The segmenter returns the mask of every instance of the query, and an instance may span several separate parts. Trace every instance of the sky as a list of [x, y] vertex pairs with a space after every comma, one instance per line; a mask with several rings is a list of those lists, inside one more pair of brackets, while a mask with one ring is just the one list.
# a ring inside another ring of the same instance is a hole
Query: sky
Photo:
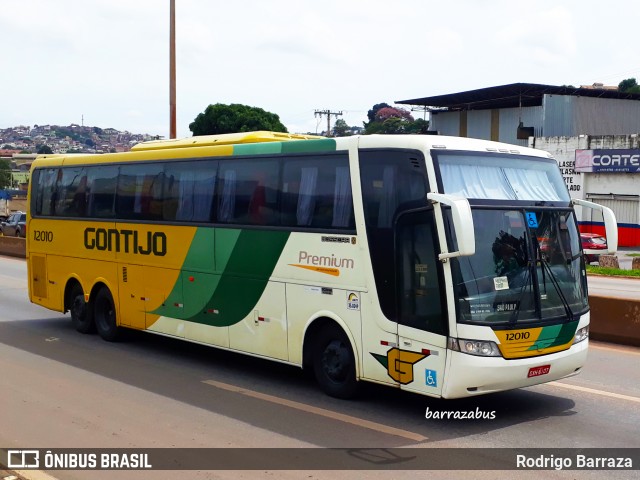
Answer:
[[[176, 0], [177, 137], [192, 136], [188, 126], [211, 103], [238, 103], [262, 108], [277, 114], [291, 133], [320, 132], [326, 127], [326, 117], [316, 117], [315, 110], [341, 111], [347, 124], [360, 127], [372, 105], [519, 82], [559, 85], [617, 84], [625, 78], [640, 78], [637, 32], [640, 2], [624, 0], [615, 6], [593, 0], [516, 2], [504, 0], [326, 0], [319, 2], [304, 0]], [[0, 129], [21, 125], [68, 125], [73, 123], [169, 137], [170, 124], [169, 91], [169, 0], [0, 0], [0, 99]]]

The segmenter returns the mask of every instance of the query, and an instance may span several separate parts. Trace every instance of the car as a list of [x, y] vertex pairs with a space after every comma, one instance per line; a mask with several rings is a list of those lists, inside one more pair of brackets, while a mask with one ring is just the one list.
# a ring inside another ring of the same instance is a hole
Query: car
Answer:
[[[607, 250], [607, 242], [605, 237], [599, 234], [591, 233], [580, 233], [581, 243], [583, 249], [602, 250]], [[598, 254], [585, 254], [585, 263], [589, 264], [593, 262], [596, 262], [600, 259]]]
[[27, 229], [26, 224], [26, 212], [15, 212], [10, 215], [6, 221], [0, 223], [0, 233], [5, 236], [26, 237], [26, 233]]

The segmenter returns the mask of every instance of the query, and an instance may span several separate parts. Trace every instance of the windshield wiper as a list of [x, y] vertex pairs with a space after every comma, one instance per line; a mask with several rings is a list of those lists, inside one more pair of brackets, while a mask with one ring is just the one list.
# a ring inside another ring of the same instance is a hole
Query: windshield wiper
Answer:
[[[557, 292], [569, 321], [571, 321], [575, 318], [569, 303], [564, 295], [557, 279], [550, 266], [547, 261], [540, 257], [540, 262], [543, 268], [542, 271], [544, 279], [544, 270], [546, 269], [548, 273], [554, 287]], [[545, 294], [546, 292], [546, 284], [545, 286]]]
[[[541, 249], [539, 241], [536, 235], [532, 234], [531, 236], [535, 251], [535, 265], [540, 261], [542, 280], [545, 297], [547, 293], [546, 284], [546, 277], [545, 272], [547, 273], [555, 290], [556, 290], [569, 321], [573, 320], [573, 314], [570, 305], [562, 291], [556, 276], [553, 272], [548, 262], [544, 258]], [[538, 287], [536, 293], [538, 298], [539, 312], [537, 305], [536, 308], [537, 312], [542, 319], [542, 308], [541, 304], [542, 300], [542, 295]], [[537, 286], [537, 280], [533, 283], [535, 283], [534, 287]]]
[[509, 324], [515, 324], [518, 318], [525, 292], [530, 285], [530, 282], [532, 277], [531, 273], [533, 266], [531, 261], [527, 261], [527, 272], [524, 283], [520, 289], [518, 296], [517, 305], [513, 311], [509, 320]]

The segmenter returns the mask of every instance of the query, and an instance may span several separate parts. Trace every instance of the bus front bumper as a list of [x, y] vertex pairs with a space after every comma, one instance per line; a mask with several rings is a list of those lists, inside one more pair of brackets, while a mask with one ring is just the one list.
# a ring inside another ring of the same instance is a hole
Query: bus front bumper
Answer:
[[[480, 357], [449, 350], [446, 354], [449, 356], [445, 383], [442, 393], [443, 398], [459, 398], [531, 386], [556, 380], [578, 374], [586, 362], [588, 349], [588, 339], [573, 345], [569, 349], [564, 351], [542, 356], [507, 360], [501, 357]], [[546, 371], [548, 366], [548, 373], [539, 374]]]

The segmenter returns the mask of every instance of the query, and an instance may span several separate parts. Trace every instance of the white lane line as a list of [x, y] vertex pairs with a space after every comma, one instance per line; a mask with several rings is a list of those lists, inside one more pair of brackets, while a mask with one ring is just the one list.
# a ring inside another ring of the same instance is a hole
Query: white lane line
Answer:
[[622, 346], [616, 347], [610, 346], [606, 346], [595, 344], [590, 340], [589, 347], [597, 350], [612, 351], [618, 353], [628, 354], [633, 355], [640, 356], [640, 349], [633, 350], [634, 347], [628, 346]]
[[382, 424], [328, 410], [270, 395], [247, 389], [233, 385], [223, 383], [212, 380], [205, 380], [203, 383], [219, 388], [251, 397], [292, 408], [306, 412], [358, 426], [386, 434], [402, 437], [413, 441], [420, 442], [428, 440], [428, 437], [412, 432], [392, 427]]
[[548, 383], [550, 385], [572, 390], [588, 393], [624, 400], [640, 403], [640, 397], [638, 397], [620, 394], [580, 386], [553, 381]]

